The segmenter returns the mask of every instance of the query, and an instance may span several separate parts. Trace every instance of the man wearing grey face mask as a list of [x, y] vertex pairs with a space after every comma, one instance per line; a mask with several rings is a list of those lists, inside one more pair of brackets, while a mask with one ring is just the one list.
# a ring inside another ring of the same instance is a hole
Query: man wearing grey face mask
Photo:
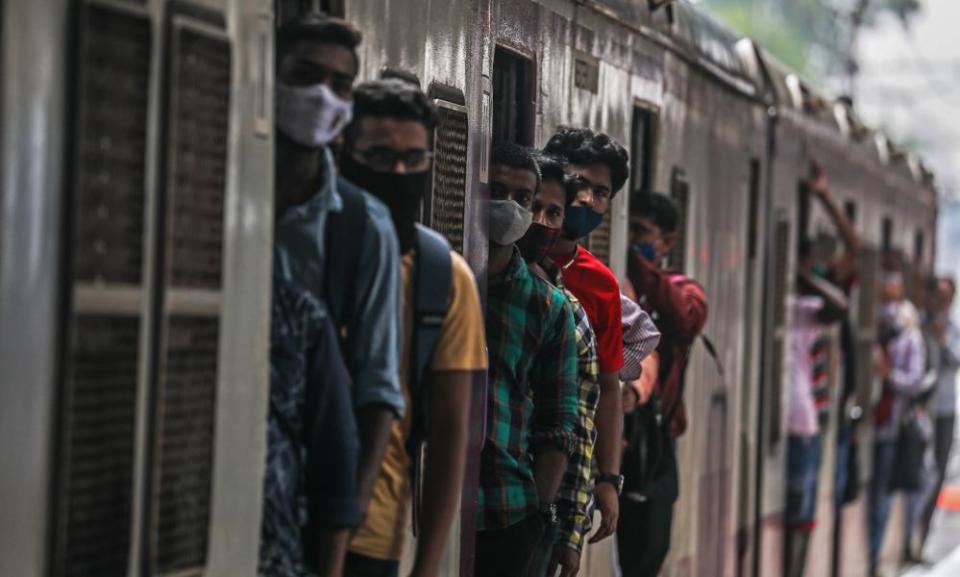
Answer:
[[477, 577], [527, 576], [540, 537], [558, 522], [555, 499], [574, 441], [578, 398], [576, 329], [569, 303], [560, 291], [531, 273], [514, 243], [522, 237], [532, 221], [531, 205], [540, 181], [538, 166], [529, 151], [515, 144], [502, 143], [494, 146], [490, 168], [488, 298], [485, 322], [489, 360], [487, 430], [481, 461], [478, 506], [475, 573]]
[[356, 48], [361, 40], [359, 32], [344, 21], [315, 15], [304, 17], [283, 26], [278, 33], [277, 51], [275, 201], [276, 212], [274, 278], [293, 285], [325, 303], [338, 334], [350, 381], [360, 443], [358, 486], [359, 507], [365, 509], [385, 454], [393, 421], [404, 414], [404, 400], [400, 386], [398, 362], [401, 342], [399, 245], [389, 211], [379, 200], [337, 175], [329, 147], [352, 117], [352, 90], [358, 67]]

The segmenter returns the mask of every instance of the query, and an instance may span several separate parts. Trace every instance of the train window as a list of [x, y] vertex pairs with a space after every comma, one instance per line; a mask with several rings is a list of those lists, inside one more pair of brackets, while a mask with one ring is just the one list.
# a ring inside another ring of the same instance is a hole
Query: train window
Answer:
[[778, 444], [782, 436], [782, 396], [784, 392], [785, 365], [784, 358], [786, 353], [787, 301], [790, 285], [789, 273], [790, 221], [782, 217], [777, 223], [775, 230], [773, 296], [773, 329], [770, 383], [771, 391], [766, 397], [769, 401], [769, 438], [772, 445]]
[[798, 183], [797, 204], [797, 228], [796, 232], [798, 241], [804, 241], [808, 238], [811, 206], [811, 195], [806, 181], [802, 180]]
[[631, 191], [651, 191], [654, 180], [655, 158], [654, 154], [655, 150], [656, 113], [650, 108], [642, 106], [634, 106], [631, 131]]
[[685, 171], [679, 167], [674, 167], [671, 182], [671, 195], [677, 206], [680, 217], [677, 228], [678, 238], [668, 257], [668, 266], [679, 271], [684, 271], [687, 248], [688, 229], [690, 193]]
[[748, 259], [756, 259], [757, 251], [759, 222], [760, 182], [760, 159], [754, 158], [750, 160], [749, 175], [749, 193], [748, 224], [749, 228], [748, 235]]
[[433, 84], [427, 92], [437, 107], [438, 120], [433, 137], [434, 147], [433, 182], [430, 194], [424, 205], [424, 219], [431, 227], [445, 235], [455, 250], [462, 252], [464, 248], [464, 225], [467, 178], [467, 160], [469, 127], [467, 109], [462, 91], [456, 88]]
[[881, 225], [881, 246], [884, 256], [889, 255], [893, 250], [893, 220], [889, 217], [883, 217]]
[[492, 129], [493, 141], [510, 141], [526, 146], [533, 146], [534, 121], [535, 113], [533, 66], [530, 60], [500, 47], [495, 50], [493, 77], [493, 108]]
[[851, 223], [856, 223], [857, 219], [857, 206], [855, 201], [845, 201], [844, 206], [845, 212], [847, 216]]
[[57, 461], [52, 519], [50, 576], [94, 575], [121, 577], [128, 574], [134, 492], [138, 375], [140, 366], [141, 306], [143, 295], [143, 237], [145, 232], [146, 156], [152, 33], [147, 10], [82, 1], [77, 7], [72, 82], [70, 119], [74, 136], [69, 142], [64, 214], [66, 275], [70, 295], [65, 313], [58, 433], [56, 448]]
[[923, 230], [918, 229], [915, 231], [914, 242], [914, 262], [916, 266], [920, 267], [922, 266], [925, 252], [925, 235]]

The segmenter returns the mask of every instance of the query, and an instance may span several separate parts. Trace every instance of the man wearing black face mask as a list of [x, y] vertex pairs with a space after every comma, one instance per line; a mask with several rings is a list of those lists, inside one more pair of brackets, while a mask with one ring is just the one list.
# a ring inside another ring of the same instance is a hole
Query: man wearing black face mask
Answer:
[[566, 209], [575, 201], [578, 192], [575, 178], [566, 173], [566, 163], [557, 158], [537, 153], [536, 160], [541, 172], [541, 183], [532, 203], [533, 221], [525, 236], [516, 244], [533, 272], [562, 291], [570, 304], [575, 319], [578, 365], [578, 422], [576, 427], [573, 453], [569, 459], [558, 493], [559, 524], [545, 534], [538, 547], [538, 562], [530, 577], [555, 576], [557, 567], [561, 568], [560, 577], [573, 577], [579, 570], [581, 553], [589, 531], [592, 511], [589, 506], [593, 488], [593, 460], [596, 437], [595, 414], [600, 395], [596, 339], [585, 309], [571, 291], [564, 286], [561, 271], [547, 256], [559, 237], [564, 221]]
[[528, 230], [532, 217], [530, 208], [539, 185], [539, 168], [528, 150], [512, 143], [494, 145], [490, 167], [488, 296], [485, 327], [490, 361], [486, 437], [481, 459], [478, 501], [475, 577], [527, 577], [542, 535], [558, 523], [556, 497], [568, 456], [572, 453], [577, 422], [577, 358], [575, 325], [568, 302], [560, 291], [531, 273], [515, 244]]
[[[470, 395], [474, 374], [487, 369], [483, 317], [475, 281], [466, 261], [441, 240], [442, 253], [426, 251], [421, 235], [437, 235], [417, 225], [421, 202], [430, 187], [432, 154], [429, 135], [436, 123], [436, 113], [425, 95], [414, 85], [398, 80], [385, 80], [358, 85], [354, 95], [354, 121], [347, 129], [341, 164], [343, 176], [369, 191], [388, 206], [399, 237], [402, 262], [404, 341], [400, 377], [412, 410], [393, 428], [389, 448], [373, 492], [366, 519], [352, 539], [346, 565], [347, 576], [394, 577], [397, 573], [407, 530], [406, 518], [411, 490], [408, 474], [414, 455], [408, 455], [411, 431], [425, 430], [425, 440], [429, 448], [424, 466], [422, 510], [418, 509], [419, 535], [412, 576], [436, 577], [446, 541], [459, 501], [467, 449]], [[424, 376], [415, 371], [420, 326], [416, 318], [414, 293], [423, 294], [418, 283], [425, 278], [422, 269], [439, 265], [450, 270], [450, 292], [435, 299], [446, 303], [442, 323]], [[445, 259], [439, 264], [429, 259]]]

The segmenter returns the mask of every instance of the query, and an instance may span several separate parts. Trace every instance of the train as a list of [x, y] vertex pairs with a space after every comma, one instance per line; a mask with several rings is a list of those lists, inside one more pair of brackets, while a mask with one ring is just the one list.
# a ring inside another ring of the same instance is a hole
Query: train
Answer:
[[[679, 443], [681, 490], [664, 577], [775, 577], [782, 574], [786, 400], [790, 314], [798, 238], [813, 238], [819, 251], [831, 251], [838, 239], [824, 211], [801, 192], [811, 159], [819, 160], [863, 240], [853, 309], [861, 364], [855, 399], [867, 409], [879, 391], [868, 361], [875, 336], [878, 282], [885, 254], [900, 254], [912, 292], [934, 264], [938, 204], [934, 176], [920, 160], [862, 122], [851, 99], [830, 99], [766, 51], [684, 0], [4, 0], [0, 4], [0, 127], [0, 372], [0, 576], [249, 577], [256, 573], [266, 434], [274, 160], [274, 45], [277, 26], [308, 9], [350, 19], [361, 30], [360, 80], [395, 74], [419, 83], [438, 106], [433, 186], [421, 216], [467, 258], [483, 294], [487, 251], [484, 211], [490, 144], [502, 139], [540, 147], [560, 125], [585, 126], [611, 134], [631, 152], [631, 179], [586, 245], [620, 277], [625, 275], [631, 198], [638, 190], [664, 191], [682, 208], [682, 235], [669, 263], [703, 284], [711, 307], [705, 331], [714, 339], [724, 372], [698, 346], [685, 378], [689, 428]], [[857, 577], [866, 574], [866, 494], [834, 516], [835, 441], [840, 410], [834, 401], [821, 474], [818, 516], [807, 575]], [[486, 390], [480, 381], [474, 392], [471, 449], [460, 514], [449, 541], [443, 574], [471, 576], [474, 503]], [[585, 549], [581, 576], [614, 576], [612, 538]], [[892, 521], [883, 559], [896, 563], [899, 533]], [[860, 450], [862, 483], [869, 482], [870, 450]], [[861, 448], [870, 446], [869, 418], [858, 431]]]

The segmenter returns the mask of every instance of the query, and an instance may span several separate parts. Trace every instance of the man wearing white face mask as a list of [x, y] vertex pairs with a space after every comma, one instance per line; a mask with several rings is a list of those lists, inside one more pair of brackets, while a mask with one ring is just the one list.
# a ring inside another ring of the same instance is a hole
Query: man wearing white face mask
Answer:
[[558, 523], [555, 499], [567, 461], [573, 449], [578, 399], [576, 329], [569, 304], [560, 291], [531, 273], [514, 243], [524, 235], [532, 220], [530, 208], [540, 180], [538, 166], [529, 151], [515, 144], [499, 144], [494, 147], [490, 169], [488, 300], [485, 320], [489, 360], [487, 431], [481, 461], [478, 507], [475, 577], [525, 577], [538, 543], [548, 526]]
[[329, 147], [352, 117], [352, 89], [358, 66], [356, 51], [361, 35], [345, 21], [310, 15], [286, 25], [278, 33], [277, 55], [275, 196], [277, 225], [275, 231], [275, 276], [294, 283], [326, 303], [341, 338], [341, 347], [350, 377], [360, 440], [358, 487], [360, 507], [365, 508], [385, 453], [393, 421], [404, 413], [404, 401], [400, 386], [398, 362], [400, 351], [400, 275], [398, 242], [388, 209], [377, 199], [337, 175]]

